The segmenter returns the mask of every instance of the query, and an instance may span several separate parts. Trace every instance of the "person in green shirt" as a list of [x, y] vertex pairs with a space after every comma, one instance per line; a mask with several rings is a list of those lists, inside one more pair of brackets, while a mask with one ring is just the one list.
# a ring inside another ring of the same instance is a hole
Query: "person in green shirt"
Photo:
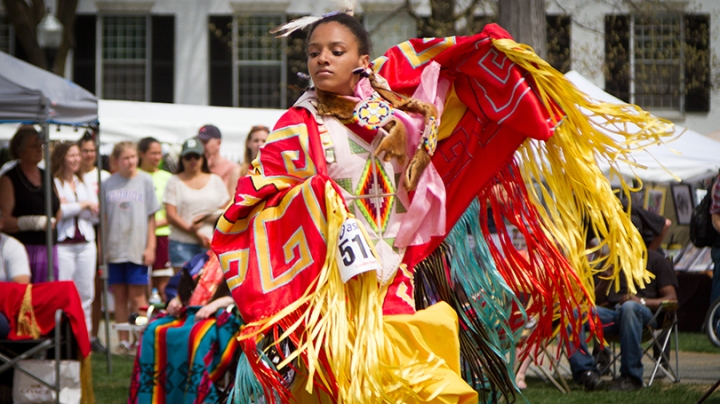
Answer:
[[[175, 273], [169, 260], [168, 245], [168, 238], [170, 231], [164, 206], [161, 203], [161, 209], [155, 213], [156, 229], [156, 239], [157, 237], [155, 261], [152, 267], [152, 287], [157, 288], [164, 302], [165, 298], [164, 289], [170, 278]], [[156, 139], [152, 137], [145, 137], [139, 141], [138, 146], [140, 160], [139, 169], [151, 175], [156, 195], [158, 201], [162, 201], [166, 185], [172, 174], [159, 168], [162, 157], [162, 150], [160, 142]]]

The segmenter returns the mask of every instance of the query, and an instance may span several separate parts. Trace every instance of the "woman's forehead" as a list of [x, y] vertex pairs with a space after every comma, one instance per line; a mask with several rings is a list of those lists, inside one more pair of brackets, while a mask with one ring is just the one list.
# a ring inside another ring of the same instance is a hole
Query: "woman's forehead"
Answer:
[[332, 45], [336, 44], [353, 45], [357, 45], [357, 40], [351, 30], [344, 25], [334, 21], [333, 21], [316, 26], [310, 38], [308, 46], [319, 45]]

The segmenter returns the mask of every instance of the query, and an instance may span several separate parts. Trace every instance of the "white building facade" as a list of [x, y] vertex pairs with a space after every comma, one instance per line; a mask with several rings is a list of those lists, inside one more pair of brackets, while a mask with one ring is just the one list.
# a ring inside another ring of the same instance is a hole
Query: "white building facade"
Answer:
[[[66, 69], [66, 76], [103, 98], [207, 105], [286, 108], [300, 92], [287, 86], [303, 87], [306, 83], [296, 73], [304, 71], [303, 32], [284, 40], [276, 39], [267, 34], [270, 28], [297, 17], [333, 11], [337, 6], [328, 0], [79, 0], [75, 30], [76, 43]], [[563, 68], [577, 70], [601, 88], [700, 133], [707, 134], [720, 130], [720, 92], [709, 87], [720, 78], [720, 0], [653, 1], [645, 3], [635, 0], [631, 9], [624, 0], [555, 0], [546, 2], [549, 18], [562, 15], [562, 26], [567, 32], [560, 50], [568, 58]], [[359, 0], [356, 10], [374, 40], [373, 56], [379, 56], [390, 46], [419, 35], [417, 21], [403, 10], [404, 0]], [[11, 25], [3, 16], [0, 5], [0, 49], [13, 53], [14, 43]], [[492, 20], [493, 3], [482, 0], [475, 13], [477, 21]], [[430, 14], [428, 0], [419, 0], [414, 12], [422, 17]], [[619, 47], [625, 51], [618, 56], [607, 50]]]

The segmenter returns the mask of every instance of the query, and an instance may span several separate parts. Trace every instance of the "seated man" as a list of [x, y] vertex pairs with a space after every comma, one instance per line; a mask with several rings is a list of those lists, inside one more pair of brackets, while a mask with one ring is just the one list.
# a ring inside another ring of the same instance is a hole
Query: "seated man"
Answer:
[[[637, 295], [629, 294], [627, 286], [622, 277], [620, 291], [616, 293], [607, 279], [608, 274], [603, 273], [596, 282], [597, 313], [605, 335], [618, 335], [620, 340], [621, 360], [620, 377], [614, 380], [609, 389], [620, 391], [637, 390], [643, 387], [643, 374], [641, 338], [644, 327], [649, 324], [655, 312], [665, 300], [677, 300], [678, 281], [669, 261], [656, 251], [648, 250], [647, 270], [656, 276], [642, 289], [637, 288]], [[601, 383], [594, 358], [588, 350], [583, 336], [581, 336], [581, 345], [569, 358], [574, 380], [584, 385], [587, 390], [594, 390], [600, 387]]]
[[18, 240], [3, 233], [3, 215], [0, 209], [0, 282], [14, 282], [26, 284], [30, 282], [30, 271], [28, 255], [24, 247]]
[[[26, 250], [20, 242], [14, 238], [2, 233], [3, 227], [3, 219], [2, 212], [0, 209], [0, 282], [13, 282], [26, 284], [30, 282], [30, 278], [31, 274], [29, 265], [29, 261]], [[7, 317], [0, 311], [0, 339], [4, 338], [10, 333], [10, 327]]]

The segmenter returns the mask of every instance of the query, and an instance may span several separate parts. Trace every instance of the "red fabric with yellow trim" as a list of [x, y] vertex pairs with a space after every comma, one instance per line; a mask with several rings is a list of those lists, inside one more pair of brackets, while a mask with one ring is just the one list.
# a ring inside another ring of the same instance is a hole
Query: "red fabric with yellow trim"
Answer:
[[[49, 334], [55, 327], [55, 313], [57, 309], [62, 309], [68, 317], [71, 326], [81, 355], [84, 359], [90, 352], [90, 343], [81, 301], [74, 282], [70, 281], [57, 281], [52, 282], [32, 284], [31, 294], [32, 298], [32, 306], [36, 321], [42, 336]], [[17, 327], [18, 317], [28, 285], [9, 282], [0, 282], [0, 311], [8, 317], [11, 330], [6, 339], [13, 340], [22, 340], [31, 339], [30, 336], [17, 336]]]

